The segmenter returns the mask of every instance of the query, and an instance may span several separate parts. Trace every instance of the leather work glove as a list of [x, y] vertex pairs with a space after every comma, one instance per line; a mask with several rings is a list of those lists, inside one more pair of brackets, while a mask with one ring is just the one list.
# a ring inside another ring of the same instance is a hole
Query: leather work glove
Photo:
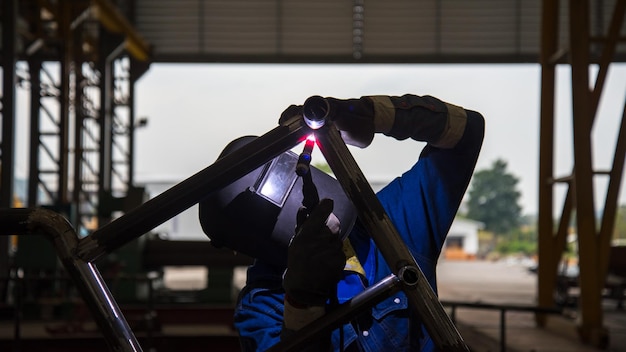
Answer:
[[330, 115], [333, 120], [343, 139], [346, 143], [357, 147], [364, 148], [370, 145], [373, 139], [375, 131], [374, 118], [374, 107], [372, 101], [366, 97], [362, 97], [359, 99], [339, 99], [328, 97], [326, 99], [330, 106]]
[[345, 262], [345, 256], [342, 249], [342, 242], [337, 218], [331, 214], [333, 209], [333, 201], [329, 199], [322, 199], [307, 218], [307, 209], [303, 207], [298, 212], [296, 235], [292, 239], [288, 249], [288, 265], [283, 280], [283, 284], [288, 302], [296, 307], [324, 306], [328, 299], [336, 294], [336, 285], [341, 278]]

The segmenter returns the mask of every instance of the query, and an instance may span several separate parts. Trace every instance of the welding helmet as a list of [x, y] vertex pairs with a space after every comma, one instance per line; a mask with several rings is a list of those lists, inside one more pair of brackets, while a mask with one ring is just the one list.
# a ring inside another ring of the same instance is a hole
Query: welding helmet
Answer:
[[[287, 249], [290, 241], [295, 232], [297, 211], [302, 206], [303, 194], [302, 187], [303, 181], [295, 172], [298, 156], [290, 151], [286, 151], [263, 165], [225, 187], [212, 193], [199, 204], [199, 218], [202, 229], [216, 247], [225, 247], [277, 266], [285, 267], [287, 260]], [[312, 166], [310, 170], [312, 179], [318, 191], [319, 199], [329, 198], [334, 201], [333, 213], [340, 221], [342, 239], [348, 235], [356, 220], [356, 210], [335, 178]], [[257, 138], [253, 136], [243, 136], [229, 143], [218, 157], [223, 157]]]

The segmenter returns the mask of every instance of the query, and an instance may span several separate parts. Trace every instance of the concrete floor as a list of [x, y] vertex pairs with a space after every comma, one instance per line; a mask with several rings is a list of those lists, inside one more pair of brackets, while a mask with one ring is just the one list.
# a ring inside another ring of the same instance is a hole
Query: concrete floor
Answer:
[[[439, 297], [442, 302], [449, 300], [502, 305], [535, 305], [537, 279], [535, 274], [529, 272], [525, 262], [509, 260], [497, 262], [477, 261], [440, 261], [438, 268]], [[575, 319], [558, 316], [550, 318], [547, 328], [543, 329], [535, 327], [533, 312], [506, 312], [506, 351], [513, 352], [531, 351], [536, 352], [559, 352], [598, 351], [601, 350], [581, 343], [575, 331]], [[501, 351], [500, 340], [500, 311], [458, 308], [455, 317], [461, 334], [475, 352]], [[616, 309], [615, 301], [608, 300], [604, 301], [604, 321], [610, 335], [610, 344], [607, 351], [616, 352], [626, 352], [626, 311]], [[569, 314], [575, 317], [576, 313], [573, 309]]]

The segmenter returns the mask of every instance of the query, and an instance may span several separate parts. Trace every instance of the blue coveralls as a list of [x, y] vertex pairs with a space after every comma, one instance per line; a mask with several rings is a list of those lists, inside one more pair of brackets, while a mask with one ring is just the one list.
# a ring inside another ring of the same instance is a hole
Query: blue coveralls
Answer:
[[[377, 195], [385, 210], [436, 293], [436, 263], [447, 234], [471, 178], [482, 143], [484, 132], [484, 119], [479, 113], [467, 110], [467, 123], [462, 137], [455, 147], [446, 150], [426, 145], [412, 168], [380, 190]], [[343, 326], [344, 351], [436, 351], [435, 347], [419, 318], [407, 306], [407, 297], [400, 291], [372, 308], [370, 315]], [[240, 335], [242, 350], [247, 351], [263, 351], [279, 342], [282, 326], [284, 293], [281, 280], [284, 268], [274, 268], [265, 263], [258, 261], [248, 269], [247, 283], [238, 300], [235, 315], [235, 326]], [[338, 286], [338, 299], [342, 302], [352, 297], [366, 286], [375, 283], [388, 276], [391, 272], [379, 250], [357, 220], [349, 238], [366, 273], [366, 279], [347, 271]], [[339, 351], [340, 332], [337, 328], [332, 335], [334, 350]]]

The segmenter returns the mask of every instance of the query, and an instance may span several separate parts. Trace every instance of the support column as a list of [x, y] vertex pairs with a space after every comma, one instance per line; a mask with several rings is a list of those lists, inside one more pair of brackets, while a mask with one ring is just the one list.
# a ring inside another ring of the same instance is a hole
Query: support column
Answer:
[[[555, 70], [557, 61], [559, 4], [558, 0], [543, 0], [542, 5], [541, 68], [541, 85], [539, 171], [538, 238], [538, 307], [547, 308], [554, 306], [554, 293], [558, 262], [560, 254], [555, 253], [553, 210], [554, 144], [554, 106], [555, 84]], [[539, 326], [544, 326], [546, 322], [546, 314], [536, 313], [536, 321]]]
[[[59, 144], [58, 192], [57, 204], [62, 205], [70, 204], [69, 183], [69, 132], [70, 108], [73, 104], [73, 97], [71, 93], [75, 82], [72, 79], [72, 71], [74, 67], [73, 57], [74, 53], [74, 47], [73, 32], [71, 28], [72, 16], [72, 3], [68, 0], [63, 0], [60, 4], [60, 14], [58, 23], [60, 27], [60, 37], [63, 41], [61, 48], [61, 84], [60, 99]], [[72, 219], [76, 216], [70, 216]]]
[[608, 345], [608, 331], [603, 325], [602, 297], [600, 288], [604, 285], [604, 277], [600, 277], [599, 252], [599, 241], [596, 231], [593, 178], [593, 168], [591, 150], [591, 132], [594, 113], [591, 108], [591, 95], [589, 81], [590, 48], [589, 43], [589, 0], [570, 0], [570, 40], [572, 83], [574, 162], [574, 184], [579, 261], [579, 280], [580, 290], [579, 309], [581, 317], [579, 327], [580, 336], [583, 341], [599, 347]]
[[41, 60], [35, 59], [28, 60], [30, 81], [30, 132], [29, 155], [29, 169], [28, 192], [28, 207], [35, 207], [39, 205], [38, 201], [39, 185], [40, 181], [39, 176], [39, 153], [40, 137], [41, 133], [40, 128], [41, 87], [41, 72], [42, 64]]
[[15, 133], [15, 123], [16, 69], [16, 44], [17, 38], [16, 27], [17, 5], [15, 0], [3, 0], [2, 37], [2, 82], [3, 86], [2, 95], [2, 134], [0, 142], [1, 153], [0, 158], [0, 206], [5, 207], [11, 207], [13, 198], [14, 165], [15, 151], [14, 145]]
[[[12, 207], [14, 190], [15, 136], [15, 111], [16, 77], [15, 69], [16, 65], [16, 51], [17, 33], [16, 29], [17, 5], [16, 0], [2, 0], [2, 7], [2, 96], [2, 108], [1, 112], [2, 132], [0, 143], [0, 207]], [[9, 266], [9, 236], [0, 237], [0, 276], [8, 276]], [[7, 286], [5, 282], [0, 282], [0, 302], [3, 302], [6, 296], [6, 290]]]

